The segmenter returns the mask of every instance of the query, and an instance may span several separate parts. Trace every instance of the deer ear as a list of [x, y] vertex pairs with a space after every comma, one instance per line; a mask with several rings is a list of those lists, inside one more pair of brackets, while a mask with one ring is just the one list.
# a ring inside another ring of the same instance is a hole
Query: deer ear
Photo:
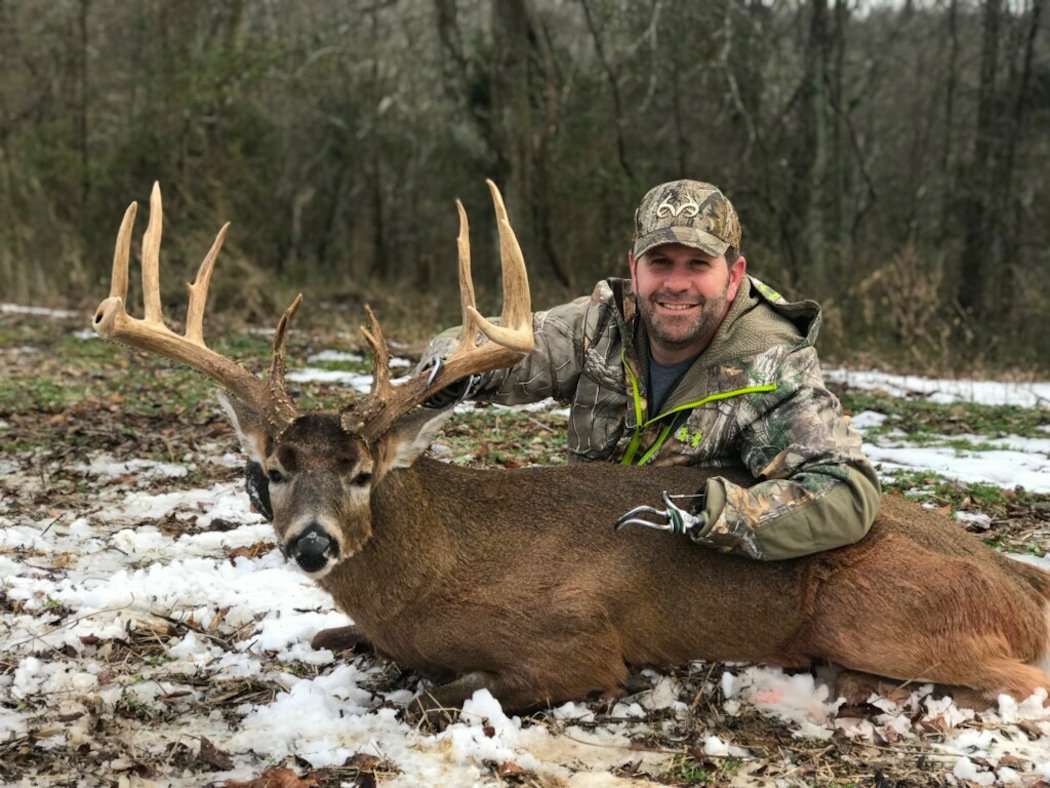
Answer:
[[439, 410], [422, 406], [401, 417], [380, 441], [380, 455], [388, 470], [410, 467], [428, 447], [453, 412], [451, 407]]
[[262, 465], [268, 453], [271, 438], [266, 429], [262, 418], [253, 410], [236, 398], [221, 390], [218, 395], [219, 401], [236, 432], [243, 451], [252, 460]]

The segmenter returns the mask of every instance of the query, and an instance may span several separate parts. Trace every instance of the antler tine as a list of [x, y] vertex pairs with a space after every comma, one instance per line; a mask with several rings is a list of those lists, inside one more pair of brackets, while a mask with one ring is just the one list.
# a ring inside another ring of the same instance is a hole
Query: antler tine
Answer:
[[[300, 292], [288, 306], [279, 321], [274, 336], [270, 371], [268, 379], [269, 393], [272, 404], [270, 411], [272, 416], [271, 425], [278, 430], [291, 423], [297, 416], [297, 411], [287, 391], [285, 383], [287, 328], [302, 302], [303, 296]], [[220, 233], [225, 231], [225, 226]]]
[[203, 332], [203, 319], [207, 298], [208, 290], [215, 262], [231, 223], [227, 222], [220, 229], [212, 245], [200, 266], [196, 278], [192, 284], [187, 284], [188, 302], [186, 321], [186, 339], [204, 347]]
[[494, 325], [472, 309], [479, 326], [488, 338], [497, 343], [522, 353], [530, 353], [534, 346], [531, 324], [531, 298], [523, 254], [511, 224], [501, 195], [495, 183], [487, 178], [488, 185], [496, 214], [499, 234], [503, 299], [501, 322], [499, 326]]
[[142, 282], [144, 306], [144, 318], [147, 323], [163, 323], [159, 282], [159, 255], [163, 225], [163, 213], [161, 193], [158, 181], [154, 183], [150, 198], [150, 214], [147, 228], [143, 238], [142, 251]]
[[476, 347], [478, 329], [476, 304], [471, 271], [471, 258], [469, 232], [469, 221], [462, 202], [457, 198], [456, 205], [459, 221], [459, 233], [457, 237], [458, 265], [458, 272], [462, 318], [461, 324], [462, 329], [457, 349], [467, 350]]
[[[365, 331], [377, 360], [377, 383], [368, 397], [356, 403], [342, 414], [343, 427], [371, 441], [385, 434], [399, 417], [437, 391], [467, 376], [510, 366], [534, 346], [529, 290], [523, 255], [512, 230], [498, 189], [489, 181], [499, 227], [504, 285], [504, 303], [500, 327], [481, 317], [474, 304], [474, 294], [470, 271], [469, 225], [462, 205], [457, 201], [460, 226], [457, 242], [459, 262], [459, 277], [464, 323], [458, 344], [433, 378], [427, 373], [418, 374], [402, 385], [378, 384], [380, 374], [386, 376], [386, 348], [373, 315], [369, 314], [376, 337]], [[478, 345], [476, 338], [479, 330], [490, 340]]]
[[138, 206], [136, 202], [133, 202], [127, 207], [120, 226], [115, 244], [111, 281], [110, 298], [119, 298], [122, 302], [126, 301], [128, 285], [128, 268], [130, 253], [131, 236]]
[[208, 287], [215, 260], [223, 241], [228, 225], [221, 229], [199, 269], [195, 282], [189, 286], [190, 298], [185, 336], [175, 333], [163, 323], [159, 285], [159, 253], [162, 224], [162, 206], [159, 185], [155, 183], [151, 195], [151, 216], [143, 239], [142, 272], [144, 299], [144, 317], [140, 320], [129, 316], [125, 307], [131, 229], [136, 212], [134, 203], [126, 210], [116, 241], [110, 295], [100, 303], [94, 314], [93, 327], [103, 337], [116, 340], [133, 347], [183, 363], [210, 377], [265, 419], [276, 430], [283, 429], [295, 416], [295, 410], [283, 387], [284, 341], [287, 324], [299, 303], [298, 299], [289, 307], [279, 324], [274, 346], [275, 359], [271, 367], [271, 381], [264, 381], [236, 362], [209, 349], [204, 343], [201, 329]]
[[394, 391], [390, 382], [389, 363], [389, 353], [381, 326], [372, 309], [366, 303], [365, 308], [370, 327], [360, 327], [360, 331], [368, 343], [373, 354], [373, 381], [369, 396], [386, 399]]

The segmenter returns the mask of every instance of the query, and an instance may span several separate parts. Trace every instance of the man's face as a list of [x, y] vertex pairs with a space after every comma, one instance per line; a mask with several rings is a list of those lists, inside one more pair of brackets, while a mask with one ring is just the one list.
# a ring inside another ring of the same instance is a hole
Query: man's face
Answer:
[[652, 249], [637, 259], [629, 258], [632, 281], [641, 316], [646, 326], [654, 359], [659, 363], [670, 364], [685, 360], [703, 351], [711, 341], [737, 292], [746, 268], [744, 257], [738, 257], [730, 268], [724, 256], [712, 257], [694, 248], [679, 244], [665, 244]]

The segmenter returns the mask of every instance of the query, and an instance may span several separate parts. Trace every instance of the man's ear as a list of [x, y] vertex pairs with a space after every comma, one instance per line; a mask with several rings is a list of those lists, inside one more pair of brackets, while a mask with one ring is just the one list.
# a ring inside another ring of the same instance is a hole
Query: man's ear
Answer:
[[739, 255], [732, 265], [729, 268], [729, 284], [727, 290], [727, 297], [730, 302], [734, 299], [741, 283], [746, 273], [746, 260], [743, 255]]
[[224, 391], [220, 391], [218, 395], [219, 401], [236, 432], [243, 451], [252, 460], [262, 465], [269, 452], [271, 439], [264, 425], [262, 418], [247, 406]]
[[637, 282], [636, 275], [637, 261], [633, 253], [633, 250], [628, 250], [627, 255], [627, 260], [633, 291], [637, 293]]
[[387, 434], [380, 439], [378, 455], [381, 472], [411, 466], [428, 447], [455, 409], [450, 407], [439, 410], [422, 406], [411, 411], [399, 419]]

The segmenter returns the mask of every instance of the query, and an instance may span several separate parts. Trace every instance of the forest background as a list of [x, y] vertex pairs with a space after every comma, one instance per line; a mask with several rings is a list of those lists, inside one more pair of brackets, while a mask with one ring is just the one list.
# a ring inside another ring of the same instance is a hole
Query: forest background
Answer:
[[410, 340], [457, 321], [453, 198], [462, 197], [473, 219], [474, 265], [483, 308], [497, 304], [494, 234], [483, 178], [500, 183], [524, 247], [537, 309], [589, 292], [597, 278], [625, 273], [634, 210], [644, 190], [662, 180], [689, 177], [712, 181], [729, 193], [741, 215], [750, 270], [789, 295], [818, 298], [825, 305], [824, 357], [856, 365], [875, 363], [912, 371], [1045, 373], [1050, 367], [1050, 52], [1044, 0], [306, 0], [298, 2], [231, 0], [54, 0], [43, 2], [0, 0], [0, 300], [91, 310], [108, 291], [110, 252], [123, 208], [134, 198], [145, 204], [154, 179], [164, 187], [166, 228], [161, 277], [170, 315], [220, 224], [234, 221], [215, 280], [210, 311], [270, 324], [297, 289], [306, 292], [306, 322], [356, 322], [367, 299]]

